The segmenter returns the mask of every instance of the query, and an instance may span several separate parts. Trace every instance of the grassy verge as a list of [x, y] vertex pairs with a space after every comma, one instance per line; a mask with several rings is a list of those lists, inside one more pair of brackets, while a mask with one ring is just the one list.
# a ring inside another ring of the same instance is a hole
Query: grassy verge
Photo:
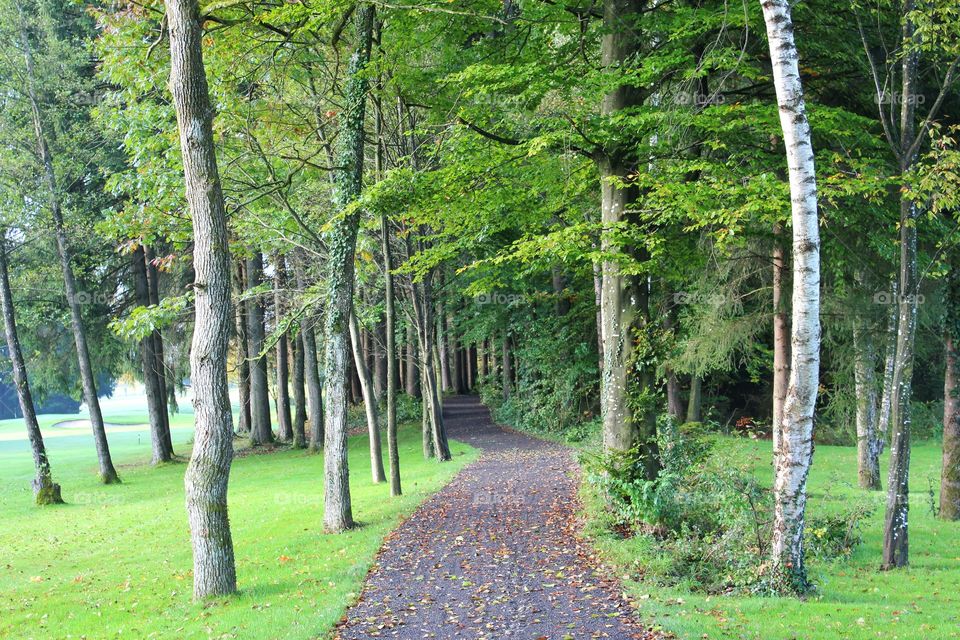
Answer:
[[[152, 468], [142, 463], [149, 458], [149, 439], [145, 431], [110, 434], [113, 453], [124, 482], [115, 486], [98, 485], [93, 474], [96, 468], [90, 434], [49, 438], [48, 445], [56, 481], [62, 484], [67, 506], [42, 508], [32, 506], [28, 482], [32, 475], [32, 462], [25, 441], [0, 441], [0, 550], [0, 638], [173, 638], [321, 638], [358, 594], [363, 579], [385, 535], [428, 496], [446, 484], [477, 452], [462, 443], [450, 442], [455, 461], [443, 465], [422, 459], [419, 426], [401, 428], [400, 449], [405, 496], [391, 500], [386, 484], [371, 485], [366, 437], [350, 438], [351, 485], [354, 515], [364, 526], [341, 535], [322, 535], [322, 457], [291, 451], [242, 457], [234, 461], [230, 487], [230, 507], [241, 595], [202, 605], [191, 603], [191, 553], [183, 503], [183, 463]], [[174, 430], [176, 453], [189, 455], [190, 428]]]
[[[637, 601], [641, 616], [680, 638], [755, 639], [773, 640], [801, 638], [806, 640], [849, 639], [940, 639], [960, 637], [960, 524], [936, 520], [932, 510], [939, 489], [940, 447], [935, 444], [923, 444], [912, 449], [912, 495], [910, 515], [911, 568], [902, 571], [879, 572], [885, 493], [863, 491], [856, 487], [856, 449], [818, 445], [809, 482], [810, 499], [807, 511], [811, 517], [837, 512], [856, 503], [868, 503], [874, 511], [862, 524], [863, 544], [847, 559], [821, 562], [811, 559], [810, 570], [818, 591], [809, 599], [732, 596], [708, 596], [692, 592], [688, 585], [666, 586], [644, 572], [657, 564], [659, 551], [655, 540], [643, 535], [624, 540], [609, 531], [601, 502], [588, 486], [583, 487], [588, 520], [587, 532], [608, 564], [622, 577], [626, 589]], [[760, 479], [768, 483], [771, 475], [769, 443], [723, 437], [716, 449], [717, 455], [728, 456], [732, 464], [748, 462]]]

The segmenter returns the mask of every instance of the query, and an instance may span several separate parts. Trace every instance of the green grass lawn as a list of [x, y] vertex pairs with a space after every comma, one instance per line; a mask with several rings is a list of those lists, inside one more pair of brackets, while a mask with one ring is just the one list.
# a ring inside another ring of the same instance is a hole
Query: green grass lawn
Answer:
[[[634, 577], [623, 582], [645, 618], [682, 638], [779, 639], [935, 639], [960, 637], [960, 524], [936, 520], [931, 509], [930, 483], [938, 492], [941, 454], [939, 444], [924, 444], [912, 448], [910, 522], [910, 569], [887, 572], [879, 571], [885, 493], [863, 491], [856, 487], [856, 456], [854, 447], [817, 446], [809, 484], [808, 515], [813, 516], [868, 501], [875, 509], [863, 526], [864, 542], [849, 559], [810, 563], [811, 576], [818, 589], [807, 601], [789, 598], [713, 596], [698, 595], [684, 589], [660, 587], [638, 578], [637, 559], [645, 555], [643, 546], [653, 544], [648, 537], [620, 540], [608, 535], [599, 535], [594, 541], [619, 572]], [[767, 484], [772, 475], [769, 441], [723, 438], [716, 448], [736, 461], [748, 461]]]
[[[96, 464], [90, 432], [46, 439], [55, 479], [62, 485], [66, 506], [35, 508], [28, 483], [34, 474], [27, 441], [0, 439], [0, 638], [322, 638], [358, 594], [363, 579], [384, 536], [429, 495], [445, 485], [477, 452], [462, 443], [450, 442], [455, 461], [445, 465], [422, 459], [419, 427], [401, 428], [401, 465], [405, 496], [391, 500], [387, 485], [371, 485], [366, 437], [350, 438], [351, 485], [354, 515], [364, 526], [341, 535], [322, 534], [322, 457], [288, 450], [235, 459], [231, 475], [229, 500], [240, 596], [199, 605], [191, 602], [192, 560], [183, 499], [184, 463], [149, 468], [150, 444], [146, 430], [108, 432], [113, 455], [124, 483], [106, 487], [95, 482]], [[178, 455], [188, 456], [193, 415], [182, 414], [174, 421], [174, 444]], [[56, 432], [49, 424], [71, 416], [43, 416], [44, 434]], [[19, 421], [1, 421], [0, 434], [23, 428]], [[107, 416], [107, 421], [143, 422], [144, 416]]]

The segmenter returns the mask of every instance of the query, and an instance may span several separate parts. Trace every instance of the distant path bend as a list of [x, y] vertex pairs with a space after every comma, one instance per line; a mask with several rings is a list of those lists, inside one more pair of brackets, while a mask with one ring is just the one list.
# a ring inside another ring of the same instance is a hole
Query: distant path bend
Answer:
[[588, 546], [580, 540], [577, 517], [578, 467], [569, 448], [498, 428], [476, 396], [448, 397], [443, 411], [449, 436], [483, 450], [483, 454], [388, 537], [367, 580], [359, 602], [350, 609], [334, 635], [341, 640], [376, 638], [424, 639], [435, 638], [551, 640], [607, 638], [622, 640], [657, 638], [640, 624], [616, 581], [601, 575]]

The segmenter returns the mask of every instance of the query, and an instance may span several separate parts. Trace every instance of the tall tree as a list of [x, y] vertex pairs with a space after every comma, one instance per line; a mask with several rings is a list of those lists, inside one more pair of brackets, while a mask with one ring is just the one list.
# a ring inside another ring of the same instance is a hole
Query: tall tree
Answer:
[[354, 11], [355, 35], [356, 41], [350, 58], [344, 90], [346, 107], [339, 116], [340, 123], [334, 180], [333, 204], [339, 216], [328, 235], [327, 296], [325, 331], [325, 501], [324, 524], [328, 531], [339, 532], [354, 526], [350, 497], [347, 446], [347, 420], [349, 361], [349, 327], [353, 304], [355, 247], [361, 212], [352, 204], [361, 195], [364, 158], [364, 128], [369, 81], [367, 71], [372, 43], [374, 7], [362, 1]]
[[188, 206], [192, 215], [195, 271], [195, 325], [190, 357], [195, 413], [195, 442], [185, 477], [186, 503], [194, 557], [194, 598], [199, 599], [233, 593], [236, 589], [236, 574], [233, 545], [228, 515], [227, 489], [233, 453], [231, 409], [226, 368], [231, 328], [231, 296], [230, 253], [225, 209], [212, 131], [213, 110], [210, 103], [201, 47], [202, 27], [199, 5], [196, 0], [166, 0], [171, 59], [170, 87], [177, 116]]
[[805, 591], [807, 583], [803, 541], [805, 523], [806, 483], [813, 455], [813, 419], [819, 381], [820, 341], [820, 248], [817, 207], [816, 177], [810, 125], [807, 118], [789, 0], [761, 0], [768, 40], [781, 126], [787, 159], [792, 206], [793, 248], [792, 344], [790, 378], [784, 404], [774, 488], [774, 512], [772, 558], [774, 572], [786, 578], [790, 587]]
[[0, 303], [2, 307], [8, 355], [12, 363], [14, 385], [16, 389], [33, 456], [35, 468], [35, 478], [31, 483], [36, 505], [46, 505], [62, 503], [60, 484], [53, 482], [51, 469], [37, 418], [29, 384], [26, 367], [21, 349], [16, 325], [14, 304], [9, 280], [7, 260], [7, 229], [0, 226]]
[[60, 192], [53, 157], [49, 145], [36, 85], [37, 81], [34, 63], [33, 47], [28, 28], [29, 18], [25, 11], [26, 7], [22, 3], [18, 7], [20, 22], [20, 39], [23, 51], [26, 89], [26, 94], [30, 104], [36, 145], [45, 181], [48, 203], [53, 221], [54, 232], [67, 301], [71, 317], [71, 324], [78, 361], [84, 397], [93, 431], [99, 466], [99, 479], [105, 484], [119, 483], [120, 479], [112, 462], [99, 401], [95, 377], [82, 316], [81, 303], [83, 297], [78, 289], [73, 269], [70, 246], [62, 211]]
[[[265, 334], [265, 312], [261, 294], [257, 291], [255, 296], [248, 301], [247, 311], [249, 350], [250, 359], [251, 442], [255, 445], [270, 443], [273, 439], [269, 396], [268, 367]], [[261, 253], [255, 252], [253, 256], [246, 261], [247, 289], [256, 291], [263, 281], [263, 259]]]

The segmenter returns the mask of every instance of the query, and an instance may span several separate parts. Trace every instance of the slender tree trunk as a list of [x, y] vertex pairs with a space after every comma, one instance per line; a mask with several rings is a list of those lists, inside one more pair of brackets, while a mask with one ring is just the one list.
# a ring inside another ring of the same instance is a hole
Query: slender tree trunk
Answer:
[[[355, 247], [359, 224], [359, 210], [348, 210], [335, 224], [328, 236], [328, 294], [325, 328], [326, 405], [325, 438], [325, 503], [324, 524], [328, 531], [339, 532], [354, 526], [350, 499], [347, 442], [347, 384], [349, 373], [348, 336], [353, 299]], [[344, 89], [346, 99], [343, 112], [339, 115], [340, 125], [336, 163], [339, 168], [334, 173], [333, 205], [341, 213], [361, 194], [364, 155], [364, 130], [368, 85], [366, 70], [370, 57], [374, 16], [374, 8], [364, 1], [355, 8], [356, 48], [350, 58]]]
[[419, 369], [417, 365], [416, 344], [415, 330], [412, 324], [408, 324], [407, 329], [406, 358], [406, 374], [405, 378], [407, 395], [416, 398], [420, 397], [420, 380]]
[[71, 316], [71, 327], [74, 339], [85, 402], [87, 406], [99, 463], [99, 479], [105, 484], [119, 483], [120, 479], [113, 465], [99, 402], [94, 373], [83, 323], [81, 305], [82, 294], [78, 291], [72, 267], [72, 258], [62, 213], [59, 189], [52, 155], [49, 148], [34, 84], [35, 75], [31, 44], [27, 32], [27, 23], [21, 6], [21, 40], [24, 54], [28, 96], [30, 103], [36, 143], [46, 182], [48, 202], [53, 220], [56, 245], [68, 304]]
[[[261, 297], [257, 296], [247, 301], [249, 350], [251, 359], [250, 374], [251, 416], [251, 444], [257, 445], [273, 442], [270, 406], [267, 359], [265, 348], [265, 319], [264, 306]], [[253, 257], [246, 261], [247, 289], [252, 290], [260, 286], [263, 280], [263, 261], [261, 253], [255, 253]]]
[[[869, 323], [861, 313], [854, 316], [853, 334], [857, 442], [858, 454], [858, 484], [863, 489], [881, 490], [879, 456], [880, 451], [876, 428], [877, 405], [875, 371], [876, 366], [875, 359], [876, 355]], [[865, 290], [864, 277], [859, 272], [856, 279], [859, 290]]]
[[501, 382], [503, 397], [504, 401], [509, 401], [511, 397], [512, 387], [512, 364], [510, 352], [510, 344], [509, 333], [505, 330], [503, 336], [501, 347]]
[[[384, 213], [381, 217], [381, 237], [384, 266], [386, 366], [388, 373], [386, 385], [387, 436], [391, 495], [398, 496], [402, 494], [399, 460], [397, 429], [396, 396], [398, 381], [396, 373], [399, 369], [397, 365], [395, 337], [396, 333], [395, 320], [395, 306], [392, 253], [391, 249], [389, 220]], [[378, 135], [378, 157], [382, 146], [381, 137]], [[380, 128], [379, 120], [380, 113], [378, 113], [378, 131]]]
[[171, 56], [170, 86], [177, 115], [184, 169], [187, 200], [193, 220], [195, 280], [195, 325], [190, 358], [196, 420], [195, 443], [185, 477], [186, 501], [194, 558], [194, 598], [199, 599], [236, 592], [236, 575], [232, 540], [228, 516], [227, 489], [232, 456], [232, 420], [226, 369], [231, 320], [230, 277], [230, 254], [225, 211], [213, 140], [212, 115], [201, 51], [201, 19], [197, 0], [166, 0]]
[[[276, 345], [276, 399], [278, 422], [278, 436], [281, 441], [291, 441], [293, 437], [293, 431], [289, 391], [289, 345], [288, 334], [285, 332], [280, 335]], [[285, 259], [282, 255], [277, 255], [274, 261], [275, 271], [275, 283], [274, 300], [276, 323], [280, 324], [286, 311], [284, 300], [287, 278]]]
[[304, 355], [305, 378], [307, 390], [307, 397], [308, 419], [310, 426], [310, 440], [309, 447], [312, 452], [322, 451], [325, 440], [325, 411], [322, 394], [323, 380], [319, 370], [315, 332], [313, 327], [307, 327], [302, 330], [301, 336]]
[[233, 276], [233, 280], [238, 300], [236, 307], [235, 318], [238, 370], [239, 414], [237, 432], [246, 435], [251, 433], [252, 426], [250, 390], [250, 363], [249, 340], [247, 328], [248, 324], [247, 303], [242, 298], [245, 287], [246, 278], [242, 261], [237, 260]]
[[699, 375], [694, 374], [691, 378], [690, 387], [686, 417], [686, 422], [702, 422], [702, 417], [701, 409], [702, 405], [702, 380]]
[[813, 419], [819, 381], [820, 318], [820, 268], [816, 181], [810, 126], [806, 115], [793, 26], [788, 0], [761, 0], [766, 27], [788, 167], [792, 205], [793, 251], [792, 344], [790, 376], [784, 406], [774, 488], [774, 513], [772, 550], [773, 572], [785, 578], [792, 589], [805, 590], [807, 586], [803, 539], [805, 521], [806, 483], [813, 455]]
[[[176, 385], [173, 379], [168, 384], [162, 330], [156, 329], [152, 335], [154, 344], [153, 349], [155, 361], [154, 365], [155, 373], [162, 403], [161, 416], [163, 420], [163, 435], [167, 449], [173, 454], [172, 436], [170, 426], [169, 415], [171, 396], [175, 399]], [[154, 252], [149, 246], [143, 246], [149, 304], [157, 306], [160, 302], [159, 271], [154, 263]], [[174, 408], [177, 406], [173, 400]]]
[[[173, 452], [165, 435], [166, 427], [165, 417], [166, 403], [163, 387], [157, 374], [156, 365], [157, 361], [156, 342], [153, 333], [140, 340], [139, 349], [149, 416], [153, 465], [171, 461], [173, 457]], [[138, 305], [146, 307], [151, 305], [144, 251], [141, 245], [131, 255], [134, 279], [134, 289]]]
[[350, 315], [350, 327], [352, 350], [360, 381], [367, 423], [371, 466], [372, 481], [376, 484], [385, 481], [385, 476], [382, 457], [382, 450], [376, 397], [373, 394], [373, 385], [370, 373], [364, 360], [361, 346], [360, 332], [355, 315]]
[[960, 325], [960, 275], [957, 268], [951, 265], [947, 280], [947, 286], [945, 322], [945, 362], [943, 436], [940, 505], [939, 516], [946, 520], [960, 520], [960, 355], [957, 343]]
[[[916, 229], [917, 207], [905, 191], [901, 194], [900, 211], [900, 263], [897, 344], [891, 395], [891, 446], [881, 568], [889, 569], [907, 566], [909, 562], [909, 538], [908, 533], [910, 442], [912, 384], [919, 281], [917, 275], [917, 236]], [[900, 174], [905, 177], [912, 169], [916, 159], [908, 154], [916, 136], [915, 123], [915, 101], [919, 55], [916, 49], [908, 44], [909, 51], [903, 56], [902, 69], [900, 141]], [[906, 0], [902, 6], [903, 23], [902, 43], [909, 43], [915, 36], [915, 27], [910, 16], [915, 6], [914, 0]]]
[[[880, 404], [877, 428], [881, 454], [890, 433], [890, 415], [892, 402], [894, 369], [896, 360], [898, 313], [898, 305], [891, 304], [885, 336], [886, 350], [884, 364], [883, 386]], [[893, 278], [891, 285], [893, 300], [898, 300], [899, 283], [897, 278]]]
[[294, 336], [291, 340], [293, 352], [293, 360], [294, 410], [292, 426], [293, 449], [302, 449], [306, 447], [305, 426], [307, 419], [305, 380], [305, 357], [301, 330], [301, 333]]
[[773, 373], [773, 406], [772, 433], [774, 464], [779, 456], [783, 418], [783, 409], [789, 382], [790, 368], [790, 336], [785, 297], [786, 265], [785, 253], [781, 238], [783, 233], [781, 225], [774, 225], [773, 267], [773, 332], [774, 336]]
[[374, 396], [378, 403], [384, 398], [386, 390], [388, 372], [384, 345], [386, 341], [386, 329], [383, 320], [377, 322], [374, 332], [370, 334], [370, 347], [373, 363], [373, 372], [372, 379]]
[[[666, 378], [667, 410], [669, 415], [678, 423], [682, 422], [684, 418], [684, 409], [681, 396], [681, 388], [679, 379], [671, 366], [665, 367]], [[675, 307], [672, 307], [664, 316], [664, 327], [673, 340], [675, 338], [675, 328], [676, 324], [675, 311]]]
[[13, 381], [17, 391], [18, 398], [33, 456], [36, 476], [31, 483], [36, 505], [46, 505], [63, 503], [60, 485], [53, 482], [52, 475], [30, 390], [26, 368], [17, 332], [14, 307], [9, 279], [6, 249], [6, 228], [0, 228], [0, 302], [2, 309], [8, 353], [12, 366]]

